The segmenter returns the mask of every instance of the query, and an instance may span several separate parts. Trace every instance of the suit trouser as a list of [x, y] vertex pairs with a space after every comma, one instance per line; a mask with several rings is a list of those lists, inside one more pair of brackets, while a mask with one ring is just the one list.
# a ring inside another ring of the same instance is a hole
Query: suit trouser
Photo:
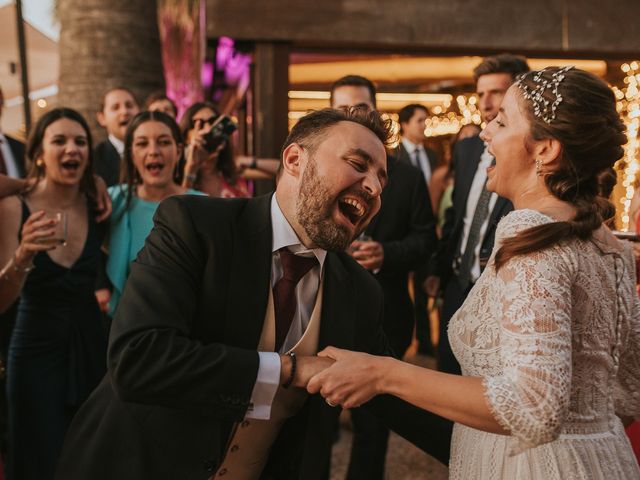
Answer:
[[362, 408], [358, 408], [351, 411], [351, 416], [353, 427], [353, 438], [351, 455], [346, 480], [380, 480], [384, 479], [385, 462], [389, 435], [389, 431], [375, 415]]
[[[385, 461], [388, 443], [389, 429], [374, 415], [365, 409], [360, 408], [351, 410], [351, 416], [353, 428], [353, 437], [350, 461], [346, 480], [380, 480], [384, 479]], [[391, 347], [398, 357], [402, 358], [411, 342], [412, 333], [411, 329], [402, 329], [391, 332], [389, 325], [385, 330]]]
[[418, 270], [414, 272], [413, 280], [414, 296], [414, 310], [415, 318], [416, 338], [418, 342], [418, 352], [425, 354], [433, 354], [433, 348], [431, 338], [431, 333], [430, 318], [428, 308], [428, 297], [423, 288], [423, 284], [427, 276], [426, 270], [422, 271]]
[[449, 321], [455, 313], [463, 304], [472, 286], [472, 283], [466, 290], [462, 290], [458, 282], [457, 276], [454, 273], [448, 282], [445, 289], [443, 305], [440, 317], [439, 337], [437, 362], [439, 371], [455, 374], [461, 374], [460, 366], [452, 352], [448, 337], [448, 329]]

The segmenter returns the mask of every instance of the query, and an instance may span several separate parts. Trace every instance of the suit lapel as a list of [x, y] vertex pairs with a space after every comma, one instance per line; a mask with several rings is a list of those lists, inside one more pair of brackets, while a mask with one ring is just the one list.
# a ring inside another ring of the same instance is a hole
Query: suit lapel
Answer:
[[353, 348], [355, 337], [355, 295], [353, 283], [337, 253], [329, 252], [326, 258], [322, 313], [318, 349], [320, 350], [328, 346], [348, 349]]
[[266, 311], [270, 284], [272, 252], [272, 234], [270, 210], [271, 195], [248, 200], [239, 218], [231, 247], [232, 256], [228, 290], [228, 298], [225, 330], [229, 343], [243, 348], [256, 349], [259, 342]]
[[486, 232], [484, 238], [485, 240], [489, 237], [488, 233], [497, 225], [503, 216], [511, 210], [512, 206], [510, 201], [502, 197], [498, 196], [496, 203], [490, 215]]
[[395, 158], [397, 161], [412, 165], [409, 154], [402, 143], [401, 141], [396, 149], [396, 153]]
[[474, 137], [478, 140], [469, 146], [469, 155], [462, 155], [462, 157], [467, 164], [467, 174], [460, 175], [456, 177], [457, 184], [456, 187], [460, 186], [461, 192], [464, 192], [464, 201], [467, 201], [473, 181], [481, 159], [481, 156], [484, 150], [484, 144], [479, 137]]

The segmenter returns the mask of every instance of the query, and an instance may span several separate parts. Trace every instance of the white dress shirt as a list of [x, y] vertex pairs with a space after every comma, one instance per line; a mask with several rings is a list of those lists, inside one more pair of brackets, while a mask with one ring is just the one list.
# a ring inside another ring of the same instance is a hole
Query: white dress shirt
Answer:
[[[424, 147], [422, 144], [415, 144], [403, 137], [402, 143], [409, 156], [411, 164], [422, 171], [425, 178], [426, 183], [429, 184], [432, 175], [431, 168], [428, 156]], [[416, 162], [415, 151], [418, 150], [418, 157], [420, 165], [417, 165]]]
[[0, 132], [0, 147], [4, 159], [5, 165], [7, 172], [7, 176], [14, 178], [20, 178], [20, 173], [17, 164], [7, 138], [4, 134]]
[[281, 362], [279, 354], [287, 352], [297, 344], [305, 332], [311, 317], [320, 284], [323, 267], [327, 252], [321, 249], [308, 249], [302, 244], [291, 226], [280, 209], [274, 194], [271, 201], [272, 240], [271, 289], [283, 275], [280, 259], [279, 249], [286, 247], [297, 255], [308, 256], [314, 255], [318, 261], [318, 265], [314, 266], [298, 283], [295, 291], [297, 307], [288, 334], [279, 352], [259, 352], [260, 362], [257, 376], [251, 398], [253, 409], [246, 414], [246, 418], [269, 420], [272, 402], [280, 381]]
[[[493, 156], [488, 152], [486, 144], [485, 149], [481, 156], [468, 196], [464, 218], [463, 233], [459, 255], [462, 256], [465, 250], [471, 225], [473, 220], [475, 209], [481, 194], [487, 178], [487, 174], [486, 170], [491, 164], [493, 160]], [[474, 282], [479, 278], [481, 271], [479, 257], [481, 246], [487, 229], [490, 216], [497, 200], [497, 194], [492, 193], [489, 202], [488, 213], [487, 217], [481, 227], [480, 234], [480, 238], [474, 252], [474, 262], [471, 271], [471, 281]]]
[[125, 147], [124, 142], [120, 140], [113, 135], [109, 133], [108, 138], [108, 139], [112, 144], [121, 158], [123, 157]]

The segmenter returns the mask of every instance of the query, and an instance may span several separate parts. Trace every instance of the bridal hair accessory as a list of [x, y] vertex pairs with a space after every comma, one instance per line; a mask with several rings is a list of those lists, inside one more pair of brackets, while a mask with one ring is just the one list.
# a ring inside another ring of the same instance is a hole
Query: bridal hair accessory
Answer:
[[[520, 75], [516, 83], [521, 91], [524, 97], [532, 102], [534, 109], [534, 115], [542, 119], [545, 123], [550, 124], [556, 117], [556, 110], [563, 99], [558, 90], [559, 85], [565, 77], [564, 73], [574, 68], [573, 66], [567, 66], [558, 69], [552, 73], [550, 79], [544, 78], [543, 74], [550, 72], [546, 68], [536, 72], [531, 72]], [[533, 74], [532, 81], [535, 86], [532, 88], [523, 81]], [[545, 95], [552, 97], [547, 99]]]

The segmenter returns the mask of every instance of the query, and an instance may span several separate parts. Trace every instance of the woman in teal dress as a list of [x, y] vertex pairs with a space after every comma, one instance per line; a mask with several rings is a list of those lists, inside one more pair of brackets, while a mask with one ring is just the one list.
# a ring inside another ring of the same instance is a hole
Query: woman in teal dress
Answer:
[[109, 188], [113, 206], [108, 246], [107, 275], [113, 287], [109, 304], [109, 314], [113, 316], [130, 270], [130, 265], [144, 245], [145, 240], [153, 226], [153, 217], [160, 202], [169, 196], [184, 194], [205, 194], [178, 185], [175, 180], [175, 172], [183, 149], [180, 130], [174, 119], [164, 113], [147, 111], [139, 114], [132, 121], [125, 136], [123, 183]]

